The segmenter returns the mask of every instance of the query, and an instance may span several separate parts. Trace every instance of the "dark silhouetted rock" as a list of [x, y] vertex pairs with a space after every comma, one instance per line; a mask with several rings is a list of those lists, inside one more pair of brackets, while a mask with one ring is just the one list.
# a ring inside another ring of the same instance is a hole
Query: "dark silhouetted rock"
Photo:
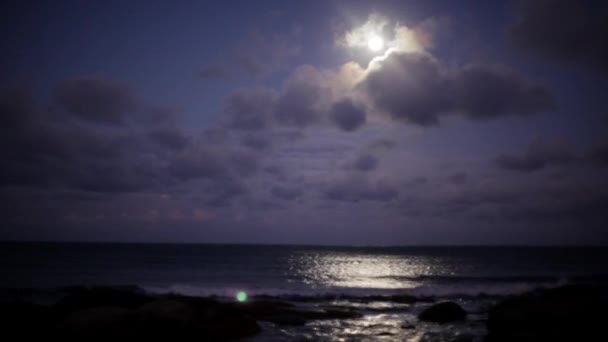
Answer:
[[418, 317], [420, 320], [433, 322], [438, 323], [447, 323], [455, 321], [467, 319], [466, 318], [467, 313], [457, 304], [453, 302], [443, 302], [431, 306], [420, 313]]
[[475, 338], [471, 335], [467, 334], [461, 334], [456, 332], [448, 331], [441, 332], [429, 332], [424, 334], [420, 340], [420, 342], [473, 342]]
[[104, 338], [119, 338], [125, 336], [133, 336], [134, 332], [128, 333], [132, 326], [127, 320], [128, 318], [129, 310], [124, 308], [107, 306], [109, 307], [98, 307], [79, 310], [70, 313], [56, 325], [57, 332], [59, 336], [86, 340]]
[[136, 308], [156, 298], [146, 294], [138, 287], [128, 287], [94, 287], [90, 288], [82, 287], [74, 287], [68, 292], [69, 294], [59, 301], [56, 306], [59, 310], [66, 312], [70, 312], [98, 307], [105, 307], [109, 306], [130, 309]]
[[189, 297], [182, 297], [181, 301], [173, 299], [161, 299], [147, 303], [136, 309], [128, 309], [117, 307], [97, 307], [76, 311], [66, 316], [64, 320], [59, 323], [57, 329], [59, 336], [71, 339], [94, 340], [123, 338], [148, 339], [161, 339], [191, 341], [209, 340], [218, 341], [231, 340], [251, 336], [259, 332], [260, 328], [254, 319], [236, 309], [230, 305], [212, 301], [204, 301], [189, 303], [185, 300]]
[[608, 306], [605, 289], [589, 286], [568, 286], [559, 288], [542, 290], [508, 298], [490, 309], [487, 323], [488, 333], [486, 342], [527, 341], [572, 341], [595, 340], [594, 335], [602, 333], [601, 329], [608, 314]]
[[49, 307], [25, 302], [5, 302], [0, 304], [0, 325], [2, 328], [2, 333], [7, 337], [14, 337], [20, 339], [32, 339], [42, 337], [48, 333], [53, 328], [55, 317], [52, 311]]
[[279, 301], [263, 300], [246, 303], [237, 304], [242, 310], [258, 320], [267, 321], [280, 325], [302, 325], [311, 320], [334, 319], [344, 319], [361, 317], [360, 313], [353, 309], [335, 306], [317, 307], [309, 307], [305, 308], [296, 306], [290, 303]]

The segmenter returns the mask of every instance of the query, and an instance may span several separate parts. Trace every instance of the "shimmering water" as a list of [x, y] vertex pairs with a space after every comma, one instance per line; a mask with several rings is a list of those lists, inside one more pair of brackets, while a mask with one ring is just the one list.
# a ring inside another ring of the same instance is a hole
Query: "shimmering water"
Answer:
[[[316, 296], [335, 294], [344, 296], [308, 302], [304, 305], [334, 305], [357, 308], [365, 315], [357, 319], [314, 321], [298, 327], [283, 327], [263, 322], [263, 332], [251, 341], [281, 341], [288, 340], [307, 341], [453, 341], [460, 336], [472, 336], [474, 341], [481, 341], [485, 331], [485, 310], [495, 299], [480, 294], [501, 295], [526, 291], [539, 286], [549, 286], [577, 282], [608, 282], [608, 248], [462, 247], [343, 247], [218, 245], [4, 243], [0, 243], [0, 288], [50, 288], [72, 285], [137, 285], [154, 292], [177, 292], [190, 295], [218, 295], [230, 300], [262, 294], [285, 296], [289, 295]], [[352, 298], [373, 294], [399, 294], [428, 295], [459, 302], [469, 313], [468, 321], [449, 325], [426, 324], [416, 321], [416, 315], [430, 303], [401, 304], [385, 300], [361, 301]], [[407, 329], [414, 324], [416, 329]]]
[[308, 294], [331, 293], [365, 294], [376, 293], [403, 293], [437, 295], [452, 295], [501, 294], [522, 291], [538, 285], [601, 279], [608, 273], [608, 248], [456, 247], [343, 247], [224, 245], [112, 244], [44, 243], [0, 243], [0, 287], [53, 287], [69, 285], [137, 285], [159, 291], [167, 290], [198, 295], [214, 294], [231, 296], [241, 289], [251, 294]]

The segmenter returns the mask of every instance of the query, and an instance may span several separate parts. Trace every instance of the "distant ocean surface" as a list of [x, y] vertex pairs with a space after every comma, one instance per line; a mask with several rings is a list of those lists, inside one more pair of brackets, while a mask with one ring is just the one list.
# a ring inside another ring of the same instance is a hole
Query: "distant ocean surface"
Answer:
[[65, 243], [6, 243], [0, 243], [0, 288], [50, 288], [75, 285], [136, 285], [153, 292], [173, 292], [191, 295], [208, 295], [233, 296], [238, 291], [245, 291], [249, 294], [293, 295], [347, 294], [351, 295], [392, 294], [432, 295], [442, 297], [488, 295], [502, 295], [526, 291], [539, 286], [552, 286], [581, 282], [608, 282], [608, 248], [542, 247], [332, 247], [310, 246], [181, 244]]

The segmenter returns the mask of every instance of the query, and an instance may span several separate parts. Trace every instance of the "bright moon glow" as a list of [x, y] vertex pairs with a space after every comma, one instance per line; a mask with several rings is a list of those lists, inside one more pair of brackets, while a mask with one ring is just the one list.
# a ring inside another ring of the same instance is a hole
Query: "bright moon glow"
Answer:
[[236, 298], [238, 302], [245, 302], [247, 300], [247, 296], [246, 292], [242, 291], [240, 291], [236, 294]]
[[378, 51], [382, 49], [384, 44], [382, 38], [381, 38], [377, 36], [373, 36], [369, 38], [368, 42], [368, 46], [370, 50], [374, 51]]

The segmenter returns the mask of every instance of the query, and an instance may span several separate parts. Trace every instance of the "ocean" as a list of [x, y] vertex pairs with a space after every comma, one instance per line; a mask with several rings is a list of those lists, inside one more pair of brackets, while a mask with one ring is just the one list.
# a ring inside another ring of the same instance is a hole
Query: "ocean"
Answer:
[[[0, 243], [0, 289], [49, 289], [74, 285], [105, 286], [135, 285], [155, 294], [171, 292], [197, 296], [215, 295], [230, 300], [241, 290], [251, 297], [263, 295], [317, 297], [333, 295], [340, 305], [361, 306], [360, 302], [352, 299], [358, 296], [405, 294], [417, 296], [429, 296], [457, 301], [471, 313], [474, 321], [483, 322], [483, 309], [497, 297], [527, 291], [539, 287], [549, 287], [567, 284], [608, 281], [608, 248], [598, 247], [351, 247], [260, 245], [170, 244], [79, 243]], [[399, 328], [405, 321], [412, 320], [425, 304], [408, 305], [378, 301], [365, 304], [366, 314], [362, 319], [318, 322], [301, 327], [281, 328], [268, 325], [256, 340], [314, 339], [318, 340], [338, 338], [364, 340], [369, 331], [394, 329], [392, 336], [402, 340], [420, 340], [437, 329], [431, 326], [411, 332]], [[483, 324], [469, 324], [454, 331], [475, 336], [483, 336]]]

